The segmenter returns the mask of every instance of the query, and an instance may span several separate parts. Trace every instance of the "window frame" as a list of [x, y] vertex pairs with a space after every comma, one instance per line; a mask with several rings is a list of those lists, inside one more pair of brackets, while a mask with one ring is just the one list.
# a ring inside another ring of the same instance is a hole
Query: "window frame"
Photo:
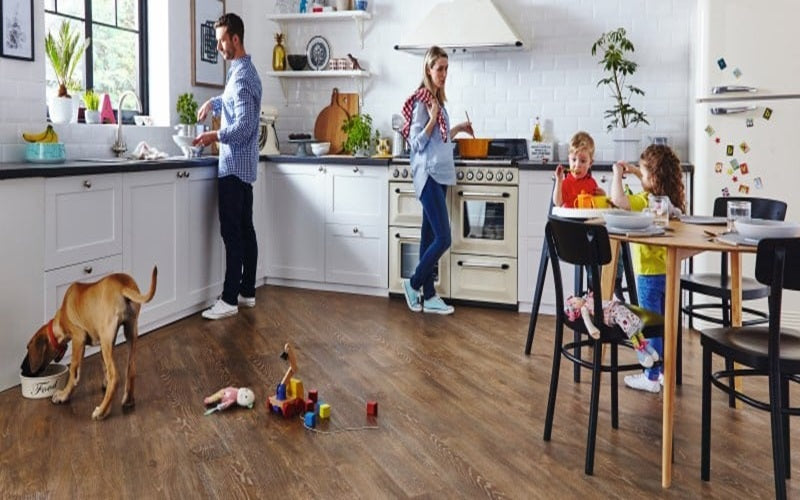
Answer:
[[[92, 21], [92, 0], [83, 0], [84, 8], [84, 17], [77, 16], [60, 12], [58, 8], [59, 0], [53, 0], [54, 9], [44, 8], [45, 13], [73, 20], [82, 23], [84, 27], [84, 36], [91, 38], [93, 31], [93, 23], [108, 28], [138, 34], [139, 90], [138, 96], [141, 102], [143, 115], [149, 114], [149, 90], [148, 67], [147, 4], [147, 0], [136, 0], [138, 7], [138, 31], [136, 30], [119, 26], [117, 18], [114, 25], [103, 22]], [[91, 43], [84, 54], [84, 76], [86, 88], [94, 88], [93, 74], [94, 48]], [[114, 0], [115, 10], [115, 18], [118, 11], [118, 0]]]

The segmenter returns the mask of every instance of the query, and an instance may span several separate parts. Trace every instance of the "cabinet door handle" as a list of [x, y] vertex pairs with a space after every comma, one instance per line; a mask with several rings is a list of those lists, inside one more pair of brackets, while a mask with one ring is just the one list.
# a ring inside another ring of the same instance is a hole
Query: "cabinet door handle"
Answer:
[[83, 185], [86, 189], [90, 189], [92, 186], [92, 182], [88, 179], [83, 182]]
[[359, 167], [357, 166], [356, 166], [353, 168], [353, 172], [356, 173], [360, 172], [359, 171]]
[[753, 111], [758, 108], [754, 105], [748, 106], [721, 107], [710, 108], [710, 114], [714, 115], [743, 114], [749, 111]]
[[353, 233], [355, 234], [359, 233], [359, 231], [358, 227], [353, 227]]
[[[601, 183], [606, 183], [607, 181], [607, 179], [605, 175], [601, 175], [600, 180]], [[623, 177], [624, 179], [624, 176]]]
[[83, 270], [85, 274], [90, 274], [94, 271], [93, 270], [92, 266], [85, 266]]
[[503, 263], [489, 263], [479, 262], [461, 261], [456, 262], [459, 266], [473, 268], [496, 269], [507, 270], [511, 267], [507, 264]]
[[323, 172], [324, 169], [322, 165], [321, 164], [318, 168], [319, 173], [320, 172]]
[[176, 175], [178, 178], [182, 178], [183, 176], [183, 172], [179, 171], [176, 174]]
[[420, 241], [420, 237], [412, 236], [403, 236], [399, 233], [395, 233], [395, 238], [397, 239], [401, 239], [409, 241]]
[[185, 171], [184, 173], [184, 177], [188, 178], [189, 176], [190, 178], [190, 173], [189, 171]]

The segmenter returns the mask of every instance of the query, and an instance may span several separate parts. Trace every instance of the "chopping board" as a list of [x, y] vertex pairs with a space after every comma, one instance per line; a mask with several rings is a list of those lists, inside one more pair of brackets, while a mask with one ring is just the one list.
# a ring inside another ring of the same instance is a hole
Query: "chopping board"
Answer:
[[314, 132], [314, 137], [318, 140], [326, 142], [330, 142], [330, 147], [329, 154], [338, 154], [343, 150], [343, 145], [348, 135], [342, 130], [342, 126], [349, 117], [348, 112], [338, 103], [339, 95], [338, 89], [334, 88], [332, 92], [330, 105], [326, 106], [319, 114], [315, 123]]
[[338, 103], [341, 107], [345, 109], [349, 117], [359, 114], [360, 110], [359, 93], [345, 93], [339, 92], [338, 97]]

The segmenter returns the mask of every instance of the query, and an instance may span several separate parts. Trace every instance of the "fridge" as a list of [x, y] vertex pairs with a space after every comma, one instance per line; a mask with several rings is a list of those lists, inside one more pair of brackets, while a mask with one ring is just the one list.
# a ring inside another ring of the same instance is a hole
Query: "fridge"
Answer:
[[[800, 0], [698, 0], [696, 41], [693, 64], [695, 90], [690, 143], [691, 159], [695, 167], [694, 213], [704, 215], [711, 215], [714, 199], [720, 196], [747, 196], [780, 199], [788, 203], [786, 220], [800, 222], [800, 46], [797, 23], [800, 18]], [[783, 298], [786, 321], [800, 327], [800, 297], [791, 293]], [[703, 255], [695, 259], [695, 272], [719, 272], [719, 256]], [[745, 276], [753, 276], [754, 257], [746, 256], [743, 261]], [[766, 310], [766, 302], [757, 306]]]

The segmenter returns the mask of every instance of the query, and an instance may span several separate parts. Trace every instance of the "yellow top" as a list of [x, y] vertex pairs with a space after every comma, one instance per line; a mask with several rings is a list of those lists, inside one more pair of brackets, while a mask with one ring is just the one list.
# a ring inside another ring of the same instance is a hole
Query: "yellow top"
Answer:
[[[639, 244], [632, 244], [632, 258], [635, 273], [641, 275], [666, 275], [666, 248], [662, 246], [647, 245]], [[644, 191], [636, 194], [627, 195], [632, 211], [642, 211], [649, 205], [648, 192]]]

